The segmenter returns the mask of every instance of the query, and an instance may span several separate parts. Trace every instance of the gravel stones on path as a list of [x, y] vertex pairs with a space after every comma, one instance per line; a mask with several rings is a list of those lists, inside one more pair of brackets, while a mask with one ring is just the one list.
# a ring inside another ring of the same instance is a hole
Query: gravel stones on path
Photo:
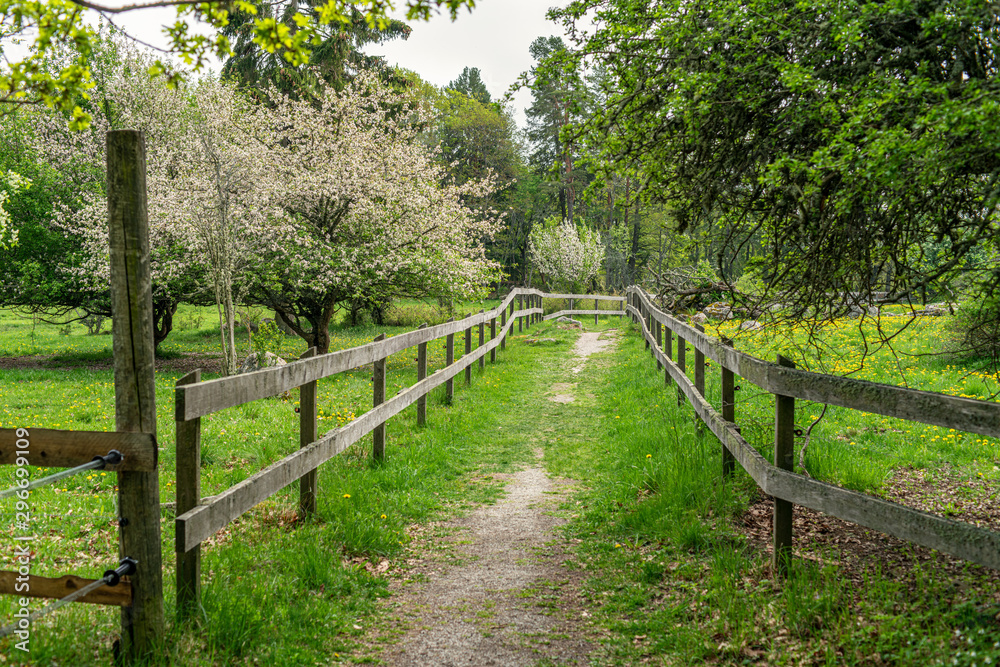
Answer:
[[[385, 647], [377, 657], [384, 664], [401, 667], [493, 665], [589, 665], [602, 631], [591, 623], [591, 615], [580, 589], [587, 572], [565, 565], [574, 558], [557, 528], [565, 521], [558, 510], [575, 484], [572, 480], [552, 479], [542, 467], [542, 450], [535, 450], [536, 462], [520, 472], [492, 476], [506, 481], [505, 495], [497, 504], [479, 507], [468, 515], [429, 528], [438, 536], [417, 538], [413, 556], [401, 574], [412, 581], [397, 577], [389, 584], [392, 595], [383, 602], [391, 608], [392, 621], [370, 647]], [[602, 350], [615, 341], [608, 334], [582, 332], [573, 350], [574, 357], [562, 375], [581, 373], [589, 355]], [[555, 382], [547, 392], [550, 401], [572, 403], [575, 383]], [[393, 644], [385, 642], [394, 635]]]

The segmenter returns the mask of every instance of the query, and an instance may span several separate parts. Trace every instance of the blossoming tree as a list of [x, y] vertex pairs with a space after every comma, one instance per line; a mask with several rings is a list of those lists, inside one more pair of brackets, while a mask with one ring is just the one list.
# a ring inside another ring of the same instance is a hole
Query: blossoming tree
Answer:
[[419, 130], [424, 120], [420, 111], [372, 77], [364, 76], [340, 93], [328, 89], [316, 104], [275, 95], [272, 106], [260, 108], [278, 130], [278, 139], [269, 148], [268, 160], [284, 185], [274, 194], [281, 222], [270, 225], [264, 235], [266, 268], [254, 282], [255, 298], [272, 309], [295, 332], [324, 353], [329, 347], [328, 326], [334, 314], [353, 299], [376, 299], [387, 296], [473, 297], [483, 294], [488, 283], [500, 277], [500, 265], [486, 258], [483, 243], [494, 235], [499, 224], [494, 214], [475, 214], [462, 204], [462, 197], [484, 197], [495, 187], [492, 179], [453, 184], [431, 150], [419, 140]]
[[571, 291], [588, 283], [598, 275], [604, 258], [605, 248], [599, 232], [585, 227], [578, 228], [571, 220], [564, 220], [552, 226], [548, 226], [556, 220], [551, 218], [546, 225], [535, 227], [531, 232], [529, 238], [529, 252], [532, 263], [551, 288]]

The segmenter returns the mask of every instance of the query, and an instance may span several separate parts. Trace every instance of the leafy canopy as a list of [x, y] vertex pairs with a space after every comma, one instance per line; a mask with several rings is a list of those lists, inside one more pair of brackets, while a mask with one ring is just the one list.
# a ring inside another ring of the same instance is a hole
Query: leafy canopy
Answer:
[[[164, 56], [151, 65], [151, 73], [165, 75], [172, 84], [183, 78], [181, 66], [200, 72], [212, 55], [224, 59], [233, 54], [229, 38], [221, 31], [229, 24], [231, 12], [235, 11], [254, 16], [252, 41], [268, 53], [278, 53], [291, 67], [308, 64], [313, 49], [323, 45], [323, 27], [333, 24], [351, 26], [359, 11], [371, 29], [384, 30], [392, 24], [387, 14], [395, 7], [390, 0], [364, 0], [354, 3], [343, 0], [328, 0], [313, 5], [307, 13], [295, 11], [284, 20], [271, 14], [258, 15], [257, 5], [246, 0], [151, 0], [118, 7], [89, 0], [0, 0], [0, 61], [6, 64], [0, 67], [0, 113], [11, 105], [45, 105], [69, 115], [73, 129], [85, 128], [93, 119], [82, 105], [93, 85], [88, 59], [96, 43], [95, 32], [84, 23], [83, 14], [86, 9], [94, 10], [111, 23], [115, 15], [157, 7], [177, 7], [177, 20], [163, 30], [169, 42], [165, 55], [176, 56], [182, 62], [179, 67]], [[454, 20], [462, 7], [474, 8], [475, 0], [405, 0], [407, 20], [428, 20], [433, 12], [444, 8]], [[71, 45], [76, 55], [53, 62], [53, 55], [59, 45]], [[204, 22], [214, 29], [213, 34], [205, 35], [191, 30], [194, 22]], [[27, 47], [27, 54], [18, 59], [11, 51]]]
[[[647, 195], [670, 203], [682, 229], [711, 229], [723, 242], [717, 245], [721, 265], [759, 243], [757, 274], [785, 301], [803, 305], [827, 304], [842, 312], [858, 294], [886, 293], [885, 300], [904, 300], [947, 287], [983, 243], [997, 237], [1000, 196], [1000, 49], [1000, 32], [993, 4], [974, 0], [820, 0], [809, 2], [786, 0], [579, 0], [554, 13], [570, 31], [570, 50], [547, 63], [551, 71], [581, 74], [599, 64], [604, 65], [604, 105], [569, 131], [607, 165], [632, 164], [640, 175]], [[1000, 266], [992, 265], [994, 281], [1000, 280]]]

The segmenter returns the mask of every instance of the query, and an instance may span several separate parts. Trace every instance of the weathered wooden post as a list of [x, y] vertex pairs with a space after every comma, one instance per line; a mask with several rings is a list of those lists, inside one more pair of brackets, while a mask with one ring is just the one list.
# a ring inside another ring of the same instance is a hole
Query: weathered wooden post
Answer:
[[[517, 297], [518, 305], [518, 311], [523, 311], [524, 307], [524, 300], [523, 295], [519, 294]], [[524, 317], [523, 315], [518, 315], [518, 332], [520, 333], [523, 331]]]
[[[417, 382], [421, 381], [427, 377], [427, 342], [418, 343], [417, 370]], [[416, 405], [417, 415], [417, 424], [421, 426], [425, 424], [426, 418], [427, 395], [425, 393], [417, 399]], [[426, 322], [418, 326], [418, 330], [424, 329], [428, 326]]]
[[501, 313], [501, 323], [500, 321], [501, 332], [500, 349], [505, 351], [506, 343], [506, 335], [507, 309], [505, 306]]
[[[774, 507], [773, 514], [773, 566], [777, 576], [786, 577], [790, 572], [792, 556], [792, 539], [793, 505], [789, 501], [773, 498]], [[774, 465], [780, 469], [792, 471], [794, 467], [794, 419], [795, 402], [793, 397], [776, 395], [775, 420], [775, 444]], [[778, 365], [791, 368], [795, 367], [794, 362], [780, 355], [776, 355]]]
[[[454, 362], [454, 341], [455, 337], [454, 333], [447, 334], [446, 343], [446, 367], [450, 367]], [[453, 401], [454, 393], [454, 379], [453, 378], [446, 380], [446, 400], [449, 404]], [[451, 317], [447, 322], [454, 322], [455, 317]]]
[[[653, 321], [651, 307], [643, 299], [642, 306], [645, 326], [651, 335], [653, 334]], [[651, 344], [649, 338], [645, 338], [645, 347], [647, 350], [651, 350]]]
[[[673, 344], [672, 340], [673, 336], [673, 332], [669, 327], [665, 327], [663, 348], [666, 358], [673, 361]], [[669, 387], [672, 383], [672, 379], [670, 373], [665, 368], [665, 387]]]
[[[722, 364], [721, 388], [722, 414], [723, 419], [730, 423], [735, 423], [735, 385], [733, 372]], [[723, 443], [722, 448], [722, 470], [724, 479], [731, 477], [735, 470], [735, 457]], [[732, 347], [732, 339], [722, 338], [723, 345]]]
[[[663, 328], [662, 324], [659, 320], [655, 320], [655, 326], [656, 346], [658, 350], [662, 350], [663, 338], [662, 332]], [[663, 366], [658, 356], [657, 359], [657, 371], [663, 370]]]
[[[491, 318], [490, 326], [491, 330], [490, 340], [492, 341], [496, 338], [497, 332], [497, 319], [495, 316]], [[490, 360], [491, 364], [496, 362], [496, 353], [497, 355], [496, 347], [493, 347], [490, 352]]]
[[574, 310], [575, 300], [576, 299], [570, 298], [569, 301], [569, 309], [570, 311]]
[[[386, 366], [386, 357], [382, 357], [374, 362], [373, 367], [373, 409], [385, 402]], [[373, 442], [373, 457], [375, 461], [383, 461], [385, 454], [385, 421], [374, 427], [372, 432]], [[373, 340], [377, 343], [386, 339], [385, 333], [381, 333]]]
[[[108, 208], [115, 392], [115, 422], [117, 431], [156, 434], [153, 318], [147, 209], [145, 144], [143, 133], [133, 130], [108, 131], [106, 138]], [[141, 662], [151, 655], [163, 636], [164, 623], [158, 472], [122, 471], [118, 473], [118, 501], [120, 510], [119, 557], [131, 557], [139, 563], [132, 578], [132, 605], [121, 610], [123, 660], [127, 663]]]
[[[599, 310], [599, 300], [595, 298], [594, 303], [594, 309], [595, 311]], [[598, 319], [599, 315], [595, 312], [595, 326], [599, 325], [599, 321]]]
[[[299, 414], [300, 418], [300, 448], [305, 448], [318, 439], [317, 402], [317, 390], [318, 382], [314, 380], [300, 386]], [[300, 488], [299, 511], [301, 517], [315, 514], [317, 507], [318, 470], [314, 468], [300, 478]], [[300, 359], [313, 358], [317, 353], [317, 348], [312, 347], [303, 354]]]
[[[480, 320], [478, 326], [478, 344], [477, 348], [481, 348], [484, 344], [485, 316], [484, 318], [485, 310], [480, 310]], [[479, 357], [478, 364], [481, 371], [485, 369], [485, 355]]]
[[[470, 322], [469, 326], [465, 331], [465, 356], [470, 355], [472, 350], [472, 326]], [[465, 379], [467, 385], [471, 385], [471, 374], [472, 372], [471, 365], [465, 366]], [[467, 314], [466, 319], [471, 318], [471, 313]]]
[[[705, 359], [704, 354], [696, 345], [695, 350], [695, 386], [699, 394], [704, 397], [705, 393]], [[696, 323], [695, 327], [698, 332], [704, 333], [704, 326]]]
[[[677, 337], [677, 364], [682, 373], [686, 372], [686, 340], [679, 335]], [[682, 405], [684, 401], [685, 397], [680, 385], [679, 383], [677, 392], [678, 398], [678, 405]]]
[[[515, 304], [514, 300], [511, 300], [509, 307], [509, 312], [507, 316], [508, 321], [512, 318], [515, 311]], [[507, 337], [505, 334], [505, 338]]]
[[[200, 417], [187, 421], [177, 420], [175, 424], [176, 442], [176, 497], [175, 514], [179, 516], [196, 507], [201, 501], [200, 472], [201, 462]], [[176, 579], [178, 620], [183, 621], [195, 616], [201, 606], [200, 585], [200, 544], [185, 553], [179, 545], [176, 551], [177, 566]], [[196, 369], [177, 381], [176, 386], [200, 383], [200, 369]]]

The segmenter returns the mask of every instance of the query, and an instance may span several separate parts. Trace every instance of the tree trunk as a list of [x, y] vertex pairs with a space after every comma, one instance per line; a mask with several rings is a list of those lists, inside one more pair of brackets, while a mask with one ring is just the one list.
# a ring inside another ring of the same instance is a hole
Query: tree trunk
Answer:
[[169, 334], [172, 330], [172, 319], [178, 307], [179, 302], [172, 300], [158, 302], [154, 301], [154, 351]]

